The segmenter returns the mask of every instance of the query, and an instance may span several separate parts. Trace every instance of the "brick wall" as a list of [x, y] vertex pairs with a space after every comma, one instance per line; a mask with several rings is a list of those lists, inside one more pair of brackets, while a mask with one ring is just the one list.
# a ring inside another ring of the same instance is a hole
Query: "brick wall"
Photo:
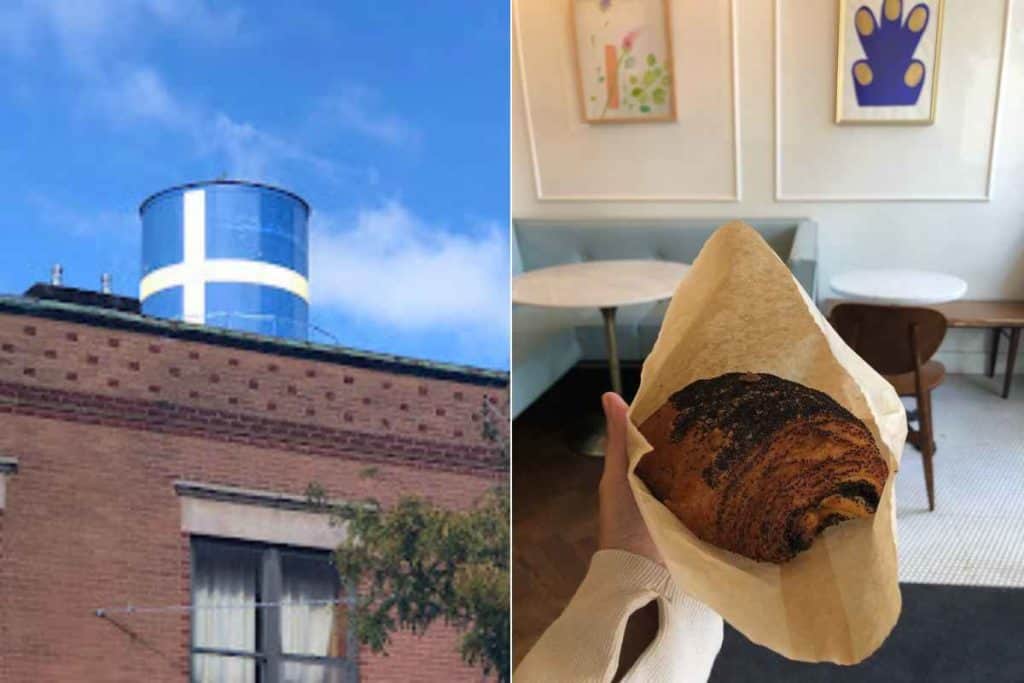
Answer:
[[[0, 518], [0, 681], [183, 681], [188, 669], [189, 620], [178, 613], [94, 616], [96, 608], [123, 605], [176, 605], [190, 600], [188, 538], [180, 532], [180, 510], [172, 482], [180, 479], [301, 495], [310, 481], [321, 482], [332, 499], [376, 498], [386, 505], [405, 494], [418, 494], [455, 507], [467, 506], [489, 487], [508, 483], [504, 462], [481, 436], [480, 409], [485, 395], [493, 396], [501, 412], [507, 400], [504, 388], [322, 362], [27, 316], [0, 315], [0, 453], [19, 458], [19, 471], [8, 480], [7, 505]], [[479, 672], [460, 663], [454, 633], [439, 626], [422, 638], [398, 635], [389, 658], [360, 654], [363, 681], [480, 680]]]
[[[4, 520], [4, 513], [0, 509], [0, 644], [11, 642], [11, 635], [7, 624], [9, 620], [8, 615], [8, 608], [10, 589], [7, 572], [5, 572]], [[8, 664], [8, 659], [4, 654], [4, 646], [0, 645], [0, 681], [10, 681], [14, 680]]]

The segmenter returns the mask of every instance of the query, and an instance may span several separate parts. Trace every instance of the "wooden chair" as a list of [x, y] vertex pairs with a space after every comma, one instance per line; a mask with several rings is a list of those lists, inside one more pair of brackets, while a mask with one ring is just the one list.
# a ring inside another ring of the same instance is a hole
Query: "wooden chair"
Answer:
[[947, 321], [940, 311], [924, 308], [843, 303], [833, 309], [830, 316], [831, 325], [850, 347], [893, 385], [900, 396], [912, 396], [916, 399], [918, 430], [910, 430], [907, 440], [921, 452], [928, 500], [929, 510], [934, 510], [934, 486], [932, 460], [935, 450], [931, 392], [943, 382], [946, 368], [940, 363], [930, 359], [938, 349], [946, 333]]

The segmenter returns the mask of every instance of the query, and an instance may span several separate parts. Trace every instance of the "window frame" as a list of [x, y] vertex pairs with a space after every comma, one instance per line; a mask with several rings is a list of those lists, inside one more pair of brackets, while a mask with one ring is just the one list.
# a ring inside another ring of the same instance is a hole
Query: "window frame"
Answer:
[[[313, 655], [284, 653], [282, 645], [280, 607], [283, 586], [282, 553], [286, 552], [310, 556], [329, 555], [327, 550], [194, 534], [189, 536], [190, 592], [190, 604], [195, 605], [196, 575], [196, 542], [245, 548], [254, 551], [258, 558], [258, 573], [256, 603], [271, 603], [271, 606], [256, 608], [255, 619], [255, 648], [252, 652], [222, 648], [201, 647], [195, 645], [195, 620], [190, 613], [189, 628], [189, 681], [193, 680], [195, 655], [208, 655], [245, 658], [255, 662], [255, 683], [268, 683], [281, 680], [281, 672], [285, 663], [314, 664], [342, 670], [342, 680], [348, 683], [359, 683], [358, 652], [359, 644], [350, 622], [345, 638], [346, 657], [324, 657]], [[349, 608], [355, 605], [356, 593], [350, 586], [342, 599]]]

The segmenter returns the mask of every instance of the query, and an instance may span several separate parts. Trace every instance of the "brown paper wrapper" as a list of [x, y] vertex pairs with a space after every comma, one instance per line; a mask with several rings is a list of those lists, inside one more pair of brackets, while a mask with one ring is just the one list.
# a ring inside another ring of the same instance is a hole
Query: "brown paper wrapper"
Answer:
[[[825, 320], [787, 268], [754, 229], [736, 221], [719, 228], [706, 244], [673, 296], [653, 350], [644, 362], [640, 387], [629, 411], [629, 480], [645, 522], [676, 583], [684, 591], [712, 608], [751, 640], [794, 660], [855, 664], [872, 654], [890, 633], [901, 611], [897, 561], [894, 481], [907, 431], [905, 410], [891, 385], [849, 349]], [[708, 544], [689, 531], [674, 514], [653, 497], [634, 471], [638, 462], [652, 448], [635, 426], [655, 412], [674, 392], [699, 379], [711, 378], [729, 372], [770, 373], [826, 393], [866, 424], [889, 466], [889, 474], [875, 515], [829, 527], [806, 550], [782, 565], [758, 562]]]

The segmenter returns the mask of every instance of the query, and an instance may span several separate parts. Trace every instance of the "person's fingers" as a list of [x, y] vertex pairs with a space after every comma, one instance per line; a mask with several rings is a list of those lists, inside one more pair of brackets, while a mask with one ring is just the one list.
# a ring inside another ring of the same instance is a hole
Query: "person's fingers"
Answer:
[[607, 392], [601, 397], [606, 420], [606, 438], [604, 468], [604, 476], [613, 480], [624, 478], [628, 463], [626, 451], [626, 423], [628, 406], [619, 395], [612, 392]]

